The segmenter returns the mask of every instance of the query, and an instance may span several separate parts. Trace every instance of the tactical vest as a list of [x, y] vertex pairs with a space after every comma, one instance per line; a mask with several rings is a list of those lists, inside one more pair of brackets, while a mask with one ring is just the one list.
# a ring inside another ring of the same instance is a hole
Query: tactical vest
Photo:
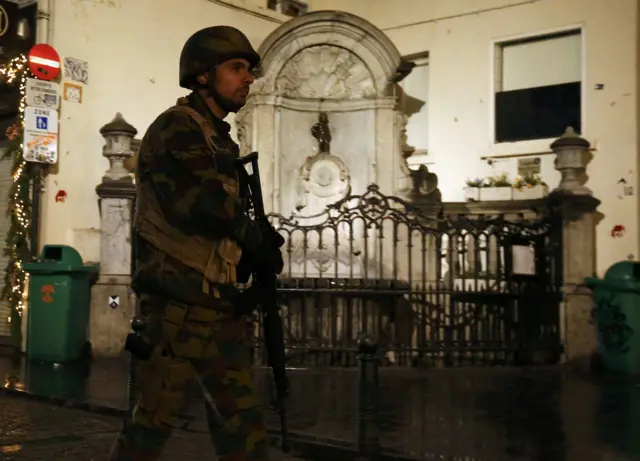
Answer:
[[[236, 242], [228, 238], [215, 240], [201, 236], [186, 235], [178, 229], [169, 224], [165, 218], [150, 181], [140, 178], [138, 184], [136, 211], [134, 222], [134, 229], [141, 237], [162, 252], [203, 275], [202, 292], [209, 295], [211, 290], [210, 284], [232, 285], [236, 283], [236, 269], [242, 253], [241, 249]], [[213, 157], [219, 148], [214, 144], [213, 139], [215, 132], [210, 123], [198, 112], [185, 104], [182, 100], [178, 100], [178, 104], [170, 108], [167, 112], [184, 112], [197, 122], [204, 134]], [[232, 178], [221, 175], [219, 179], [223, 182], [224, 188], [230, 195], [238, 197], [239, 193], [238, 177]], [[213, 289], [213, 294], [217, 294], [217, 290]]]

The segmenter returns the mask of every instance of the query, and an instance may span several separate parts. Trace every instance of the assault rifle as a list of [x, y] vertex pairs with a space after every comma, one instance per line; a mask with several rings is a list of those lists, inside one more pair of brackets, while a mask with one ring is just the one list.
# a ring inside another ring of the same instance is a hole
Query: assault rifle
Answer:
[[[274, 268], [265, 268], [258, 270], [252, 269], [252, 284], [257, 287], [261, 295], [260, 306], [263, 322], [263, 329], [267, 354], [267, 361], [272, 370], [275, 387], [275, 401], [273, 406], [280, 416], [281, 426], [281, 447], [284, 453], [289, 451], [285, 408], [284, 401], [289, 392], [289, 384], [285, 367], [284, 332], [277, 302], [277, 275]], [[279, 249], [284, 243], [284, 238], [274, 231], [267, 219], [265, 212], [258, 163], [258, 152], [253, 152], [236, 160], [236, 164], [249, 189], [249, 199], [254, 215], [255, 222], [264, 232], [265, 239], [270, 239], [268, 245], [274, 245]], [[246, 171], [246, 164], [251, 164], [251, 175]]]

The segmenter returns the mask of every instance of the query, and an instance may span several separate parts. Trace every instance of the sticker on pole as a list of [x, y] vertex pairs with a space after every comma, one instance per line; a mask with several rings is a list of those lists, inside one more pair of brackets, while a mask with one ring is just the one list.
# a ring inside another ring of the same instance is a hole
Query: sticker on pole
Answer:
[[36, 77], [43, 80], [53, 80], [59, 75], [61, 67], [59, 55], [55, 49], [49, 45], [45, 44], [37, 44], [28, 52], [27, 59], [29, 68]]
[[31, 106], [35, 107], [57, 109], [60, 102], [60, 88], [59, 84], [32, 78], [28, 78], [26, 82], [26, 94], [25, 94], [27, 106]]
[[28, 106], [24, 110], [24, 128], [23, 157], [25, 161], [52, 164], [57, 163], [58, 153], [58, 114], [56, 110], [50, 109], [44, 109]]

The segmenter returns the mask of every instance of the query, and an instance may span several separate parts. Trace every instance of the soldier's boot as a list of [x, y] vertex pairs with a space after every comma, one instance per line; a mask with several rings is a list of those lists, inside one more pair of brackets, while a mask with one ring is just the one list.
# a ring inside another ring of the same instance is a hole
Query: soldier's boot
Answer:
[[166, 428], [152, 428], [143, 426], [140, 424], [132, 424], [130, 415], [124, 422], [119, 434], [111, 448], [107, 461], [157, 461], [161, 456], [164, 450], [165, 445], [171, 434], [170, 430]]

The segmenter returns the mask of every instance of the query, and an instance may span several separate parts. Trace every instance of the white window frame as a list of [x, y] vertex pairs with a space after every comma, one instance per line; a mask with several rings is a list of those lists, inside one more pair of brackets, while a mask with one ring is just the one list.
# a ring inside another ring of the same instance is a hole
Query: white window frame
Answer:
[[578, 23], [550, 29], [540, 30], [528, 33], [501, 37], [493, 39], [490, 44], [489, 93], [489, 129], [488, 150], [487, 155], [492, 156], [519, 154], [542, 154], [550, 152], [549, 145], [557, 138], [553, 138], [497, 143], [495, 135], [495, 120], [496, 114], [495, 101], [497, 72], [501, 72], [502, 62], [497, 61], [502, 47], [510, 42], [528, 39], [543, 39], [549, 35], [574, 31], [580, 34], [582, 51], [581, 62], [581, 133], [588, 133], [587, 106], [586, 96], [587, 92], [586, 70], [587, 66], [587, 29], [584, 23]]

